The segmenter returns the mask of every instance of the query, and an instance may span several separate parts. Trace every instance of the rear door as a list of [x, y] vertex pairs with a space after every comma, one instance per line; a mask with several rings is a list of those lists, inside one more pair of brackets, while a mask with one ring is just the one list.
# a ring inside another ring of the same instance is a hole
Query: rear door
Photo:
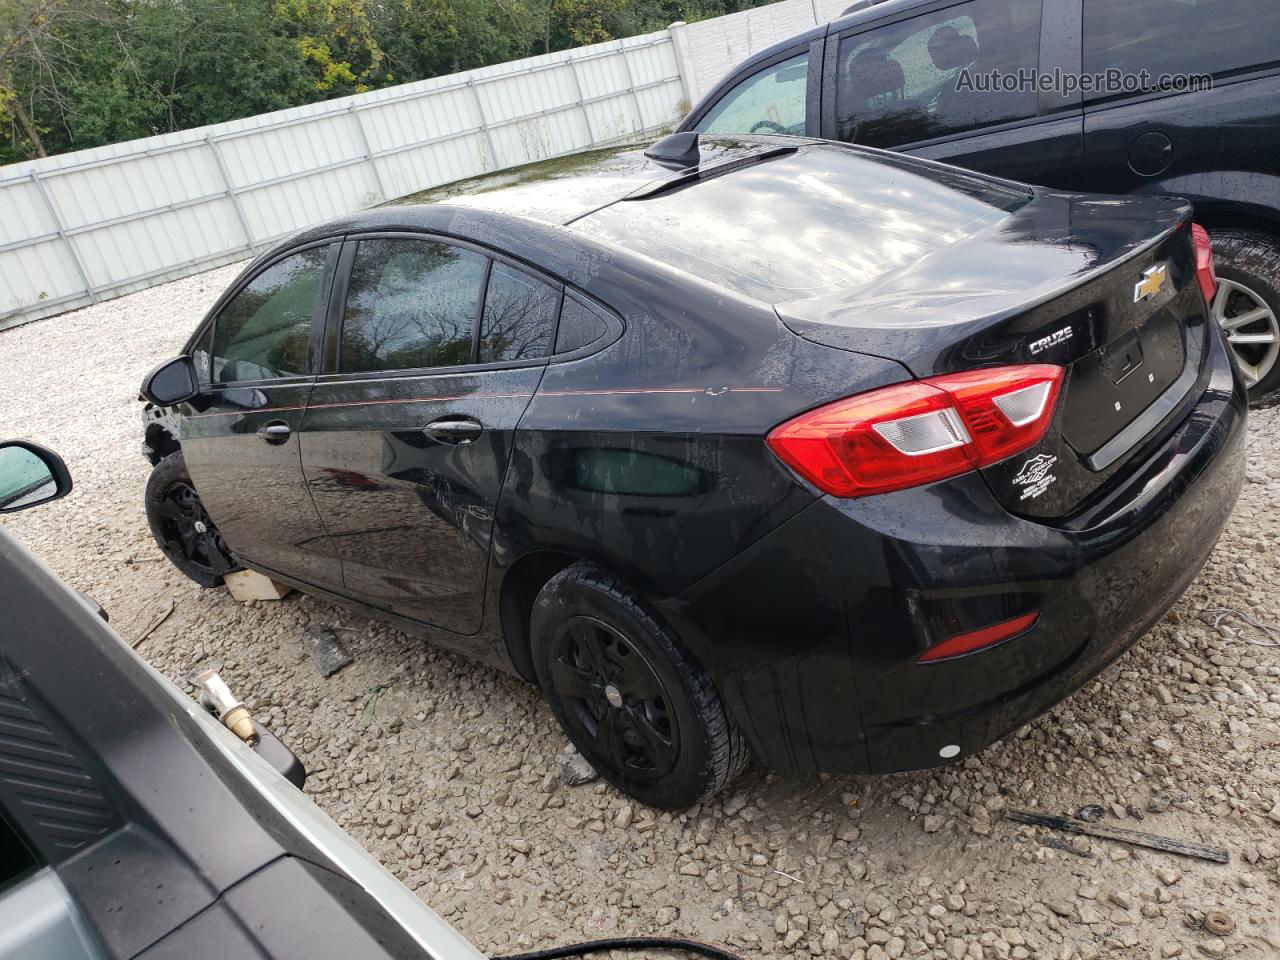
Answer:
[[1048, 5], [1036, 0], [969, 0], [959, 3], [932, 3], [870, 24], [860, 23], [828, 39], [824, 72], [823, 137], [867, 146], [893, 149], [1007, 178], [1065, 189], [1078, 188], [1083, 151], [1080, 94], [1050, 80], [1079, 70], [1079, 0], [1058, 0]]
[[202, 502], [230, 549], [250, 562], [309, 583], [330, 587], [342, 583], [339, 560], [325, 552], [324, 529], [303, 479], [297, 434], [314, 382], [324, 315], [340, 244], [325, 242], [295, 250], [266, 264], [227, 299], [194, 350], [201, 383], [198, 409], [185, 419], [181, 443], [185, 461]]
[[562, 292], [559, 286], [476, 247], [416, 233], [355, 237], [344, 246], [342, 274], [349, 275], [326, 348], [326, 372], [320, 376], [304, 421], [302, 451], [305, 478], [327, 527], [332, 550], [342, 558], [346, 592], [365, 603], [460, 634], [473, 634], [481, 625], [483, 589], [494, 513], [508, 465], [515, 429], [540, 380], [554, 337]]
[[1197, 203], [1218, 198], [1274, 207], [1280, 205], [1276, 190], [1276, 158], [1280, 148], [1280, 77], [1280, 3], [1270, 0], [1159, 0], [1083, 0], [1084, 67], [1087, 74], [1103, 74], [1104, 84], [1086, 94], [1085, 137], [1089, 189], [1110, 193], [1155, 192], [1185, 196]]

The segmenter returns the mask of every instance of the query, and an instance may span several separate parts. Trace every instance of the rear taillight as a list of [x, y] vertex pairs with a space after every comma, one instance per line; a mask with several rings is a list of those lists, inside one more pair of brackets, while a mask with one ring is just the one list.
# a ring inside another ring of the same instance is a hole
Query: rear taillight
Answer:
[[827, 493], [842, 497], [866, 496], [926, 484], [996, 463], [1033, 446], [1041, 440], [1051, 420], [1065, 370], [1054, 365], [1025, 365], [982, 369], [894, 385], [844, 399], [805, 413], [773, 429], [766, 440], [775, 454], [805, 479]]
[[1197, 278], [1206, 302], [1211, 304], [1215, 297], [1218, 283], [1213, 258], [1211, 240], [1207, 231], [1200, 224], [1193, 224], [1191, 228], [1196, 257]]

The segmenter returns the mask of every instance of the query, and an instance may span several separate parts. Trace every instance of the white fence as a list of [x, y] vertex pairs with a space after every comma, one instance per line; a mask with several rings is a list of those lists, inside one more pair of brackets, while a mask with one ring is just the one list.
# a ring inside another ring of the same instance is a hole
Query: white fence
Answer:
[[787, 0], [769, 6], [667, 30], [205, 127], [0, 168], [0, 330], [247, 257], [310, 224], [447, 182], [626, 139], [674, 124], [688, 100], [696, 100], [743, 57], [839, 13], [840, 0]]

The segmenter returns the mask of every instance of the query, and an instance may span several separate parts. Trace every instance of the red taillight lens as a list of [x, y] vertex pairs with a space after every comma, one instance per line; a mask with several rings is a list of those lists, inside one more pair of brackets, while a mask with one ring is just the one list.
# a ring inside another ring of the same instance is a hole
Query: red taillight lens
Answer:
[[1210, 236], [1206, 230], [1200, 224], [1193, 224], [1191, 228], [1196, 257], [1197, 278], [1204, 296], [1207, 303], [1212, 303], [1216, 294], [1218, 282], [1215, 269]]
[[766, 440], [774, 453], [800, 475], [826, 493], [842, 497], [873, 495], [933, 482], [995, 463], [1039, 443], [1050, 423], [1064, 373], [1063, 368], [1051, 365], [1022, 365], [950, 374], [878, 389], [811, 410], [773, 429]]
[[932, 646], [923, 654], [917, 658], [917, 662], [924, 663], [949, 659], [965, 655], [1001, 643], [1029, 630], [1037, 621], [1039, 613], [1033, 612], [998, 624], [950, 637]]

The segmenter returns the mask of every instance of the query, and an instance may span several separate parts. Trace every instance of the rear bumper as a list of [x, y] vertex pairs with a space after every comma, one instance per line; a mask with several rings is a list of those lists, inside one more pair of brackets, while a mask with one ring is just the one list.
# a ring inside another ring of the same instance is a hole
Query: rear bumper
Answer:
[[[821, 499], [671, 603], [665, 610], [705, 664], [761, 761], [776, 769], [886, 772], [923, 768], [967, 757], [1058, 703], [1111, 663], [1164, 615], [1202, 568], [1225, 525], [1244, 479], [1245, 394], [1218, 335], [1213, 337], [1209, 385], [1189, 415], [1107, 500], [1121, 506], [1084, 529], [1065, 529], [1015, 517], [1001, 507], [978, 475], [903, 492], [860, 500]], [[1032, 611], [1041, 613], [1033, 629], [1005, 643], [953, 660], [922, 664], [915, 660], [928, 646], [952, 635], [1001, 622]]]

